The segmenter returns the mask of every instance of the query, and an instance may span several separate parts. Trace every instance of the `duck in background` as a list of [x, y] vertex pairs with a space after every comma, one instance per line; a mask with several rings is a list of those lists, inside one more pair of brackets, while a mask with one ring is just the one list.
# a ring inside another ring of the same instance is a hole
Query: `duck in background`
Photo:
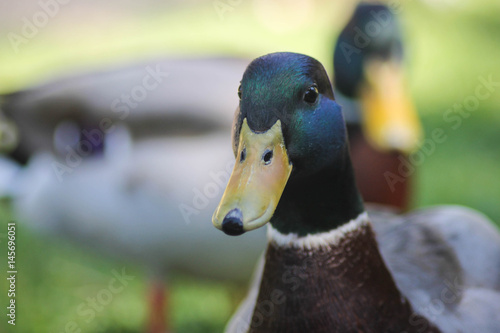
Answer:
[[232, 146], [236, 157], [236, 163], [220, 203], [213, 216], [213, 225], [229, 235], [240, 235], [268, 224], [268, 246], [247, 298], [229, 324], [225, 332], [310, 332], [444, 332], [499, 332], [500, 290], [500, 234], [488, 219], [473, 210], [456, 206], [441, 206], [401, 215], [387, 213], [367, 213], [357, 187], [350, 157], [345, 123], [340, 105], [336, 103], [331, 85], [323, 66], [313, 58], [295, 53], [272, 53], [253, 60], [244, 73], [239, 90], [240, 100], [234, 122]]
[[[113, 123], [118, 122], [126, 125], [135, 140], [150, 137], [197, 135], [209, 132], [227, 130], [232, 124], [226, 119], [235, 102], [234, 97], [228, 97], [250, 60], [223, 57], [187, 58], [161, 58], [130, 64], [117, 65], [113, 68], [109, 68], [65, 76], [18, 91], [3, 96], [3, 108], [6, 117], [16, 124], [19, 135], [19, 143], [10, 156], [24, 165], [34, 153], [41, 151], [55, 151], [53, 137], [57, 127], [63, 122], [67, 120], [79, 126], [81, 133], [80, 141], [89, 141], [89, 136], [97, 131], [106, 132]], [[104, 147], [94, 147], [94, 152]]]
[[411, 199], [412, 175], [402, 175], [400, 171], [402, 162], [411, 153], [418, 149], [422, 131], [418, 117], [408, 92], [404, 74], [403, 47], [400, 25], [396, 17], [388, 7], [382, 4], [361, 2], [356, 8], [351, 18], [341, 32], [335, 45], [334, 56], [334, 85], [336, 89], [335, 96], [338, 103], [342, 106], [347, 125], [352, 160], [359, 189], [365, 202], [385, 205], [404, 212], [408, 207]]
[[[213, 228], [210, 223], [211, 216], [230, 174], [234, 159], [231, 149], [223, 143], [229, 138], [231, 124], [228, 103], [238, 101], [234, 90], [247, 63], [241, 60], [201, 59], [164, 60], [103, 73], [82, 75], [52, 82], [34, 89], [14, 94], [6, 101], [5, 108], [18, 124], [21, 144], [14, 155], [27, 160], [25, 167], [5, 159], [2, 163], [10, 176], [2, 180], [3, 193], [10, 195], [18, 219], [37, 232], [65, 238], [99, 253], [144, 265], [152, 277], [149, 311], [148, 332], [163, 333], [170, 325], [165, 317], [168, 313], [168, 299], [165, 284], [171, 272], [183, 272], [202, 278], [211, 278], [245, 282], [249, 280], [255, 264], [265, 247], [265, 231], [247, 237], [245, 241], [229, 239]], [[144, 83], [153, 85], [154, 79], [148, 68], [165, 74], [164, 80], [141, 101], [133, 101], [134, 109], [121, 99], [122, 94], [133, 97]]]

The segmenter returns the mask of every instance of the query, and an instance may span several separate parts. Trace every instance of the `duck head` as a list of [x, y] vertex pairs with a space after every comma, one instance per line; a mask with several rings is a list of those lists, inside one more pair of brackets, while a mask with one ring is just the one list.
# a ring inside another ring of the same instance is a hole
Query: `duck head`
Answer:
[[348, 118], [361, 123], [366, 137], [372, 146], [380, 151], [397, 151], [409, 154], [417, 149], [422, 135], [421, 125], [406, 86], [403, 62], [403, 50], [401, 32], [397, 18], [387, 6], [380, 4], [360, 3], [357, 7], [349, 21], [340, 34], [335, 46], [334, 57], [334, 79], [336, 89], [344, 96], [357, 100], [360, 104], [359, 111], [354, 107]]
[[233, 171], [220, 203], [213, 216], [213, 225], [230, 235], [238, 235], [262, 226], [270, 221], [279, 231], [305, 234], [329, 230], [332, 223], [340, 223], [348, 221], [359, 214], [362, 209], [361, 199], [355, 185], [349, 156], [344, 119], [339, 105], [335, 102], [332, 88], [325, 70], [317, 60], [304, 55], [293, 53], [272, 53], [256, 59], [246, 69], [239, 89], [240, 103], [235, 115], [233, 133], [233, 145], [236, 161]]

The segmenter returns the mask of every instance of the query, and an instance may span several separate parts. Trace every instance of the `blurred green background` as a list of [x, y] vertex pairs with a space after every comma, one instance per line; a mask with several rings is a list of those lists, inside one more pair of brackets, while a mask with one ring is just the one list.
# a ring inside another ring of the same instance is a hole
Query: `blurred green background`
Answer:
[[[293, 51], [308, 54], [320, 60], [331, 74], [333, 44], [337, 34], [350, 15], [355, 2], [313, 1], [186, 1], [104, 2], [74, 0], [60, 6], [59, 11], [34, 37], [19, 45], [19, 52], [14, 52], [8, 37], [9, 32], [20, 33], [24, 18], [40, 10], [36, 1], [4, 2], [0, 5], [0, 92], [6, 93], [70, 72], [81, 72], [108, 65], [169, 54], [188, 55], [225, 54], [250, 58], [277, 51]], [[401, 1], [400, 15], [404, 27], [409, 84], [427, 135], [437, 128], [443, 129], [448, 139], [436, 145], [431, 153], [421, 151], [421, 161], [416, 174], [414, 207], [449, 203], [467, 205], [483, 212], [499, 225], [500, 217], [500, 86], [469, 115], [453, 114], [462, 121], [455, 130], [445, 116], [446, 111], [475, 93], [481, 77], [500, 83], [500, 2], [496, 0], [415, 1]], [[17, 237], [18, 278], [17, 283], [17, 324], [14, 328], [6, 324], [5, 314], [7, 282], [1, 279], [1, 310], [0, 332], [63, 332], [68, 321], [75, 320], [83, 332], [137, 332], [142, 330], [146, 316], [146, 291], [147, 273], [127, 263], [104, 259], [74, 246], [65, 240], [46, 238], [30, 233], [18, 220]], [[202, 281], [192, 277], [176, 276], [169, 283], [173, 305], [171, 318], [175, 332], [220, 332], [245, 292], [246, 287], [218, 281]], [[88, 295], [94, 295], [108, 284], [113, 270], [120, 271], [123, 267], [135, 278], [88, 324], [75, 312]], [[6, 224], [12, 219], [8, 200], [0, 202], [0, 268], [6, 270]], [[222, 13], [215, 8], [222, 3], [227, 5]]]

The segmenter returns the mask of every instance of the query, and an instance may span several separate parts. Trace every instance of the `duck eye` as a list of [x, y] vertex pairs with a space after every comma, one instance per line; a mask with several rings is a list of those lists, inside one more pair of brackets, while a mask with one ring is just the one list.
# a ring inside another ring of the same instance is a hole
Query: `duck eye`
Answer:
[[271, 163], [273, 155], [273, 151], [268, 149], [264, 152], [262, 159], [263, 160], [265, 165], [267, 165]]
[[241, 83], [238, 88], [238, 96], [241, 101], [242, 96]]
[[319, 93], [318, 89], [316, 85], [313, 85], [308, 88], [304, 95], [304, 101], [311, 104], [316, 102], [317, 99], [319, 95]]

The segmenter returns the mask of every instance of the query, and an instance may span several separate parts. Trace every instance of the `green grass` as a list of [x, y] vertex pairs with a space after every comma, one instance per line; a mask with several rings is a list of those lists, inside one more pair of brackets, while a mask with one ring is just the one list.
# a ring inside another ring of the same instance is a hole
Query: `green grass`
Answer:
[[476, 114], [463, 121], [462, 125], [455, 130], [448, 123], [444, 122], [439, 112], [423, 118], [423, 122], [428, 134], [434, 129], [439, 127], [445, 131], [447, 138], [443, 143], [437, 143], [434, 152], [426, 156], [416, 173], [417, 177], [415, 206], [423, 206], [439, 204], [460, 204], [474, 208], [484, 213], [500, 226], [500, 208], [498, 204], [500, 197], [500, 151], [498, 145], [500, 141], [500, 132], [495, 126], [491, 126], [492, 119]]
[[[441, 204], [463, 204], [482, 211], [500, 225], [500, 111], [500, 87], [455, 129], [443, 117], [446, 110], [473, 94], [481, 76], [500, 80], [500, 42], [500, 6], [497, 0], [479, 2], [469, 1], [466, 7], [433, 12], [416, 0], [405, 6], [402, 14], [405, 20], [410, 87], [417, 104], [427, 136], [438, 127], [445, 131], [448, 138], [424, 158], [416, 173], [414, 207]], [[278, 50], [298, 51], [315, 56], [331, 70], [332, 37], [345, 21], [337, 15], [340, 6], [326, 2], [304, 23], [286, 31], [273, 30], [252, 8], [252, 2], [243, 1], [234, 11], [226, 13], [225, 20], [221, 22], [211, 4], [168, 13], [154, 13], [147, 16], [116, 17], [104, 34], [102, 26], [75, 26], [66, 34], [57, 30], [56, 21], [28, 44], [20, 54], [4, 51], [10, 49], [4, 37], [0, 42], [0, 88], [2, 92], [10, 91], [70, 70], [78, 70], [162, 54], [194, 54], [221, 53], [252, 57]], [[64, 241], [33, 234], [19, 222], [17, 228], [18, 293], [16, 298], [18, 306], [18, 324], [14, 330], [6, 324], [5, 318], [0, 319], [0, 332], [63, 332], [66, 324], [72, 320], [85, 332], [141, 332], [146, 318], [146, 296], [148, 277], [141, 268], [122, 262], [102, 258]], [[173, 327], [177, 333], [220, 332], [244, 293], [244, 287], [213, 281], [204, 281], [177, 275], [170, 281]], [[107, 287], [113, 271], [123, 269], [137, 277], [89, 322], [77, 312], [78, 306]], [[0, 268], [4, 271], [6, 260], [5, 239], [6, 225], [12, 218], [7, 201], [0, 203]], [[5, 310], [7, 280], [1, 279], [0, 305]]]

